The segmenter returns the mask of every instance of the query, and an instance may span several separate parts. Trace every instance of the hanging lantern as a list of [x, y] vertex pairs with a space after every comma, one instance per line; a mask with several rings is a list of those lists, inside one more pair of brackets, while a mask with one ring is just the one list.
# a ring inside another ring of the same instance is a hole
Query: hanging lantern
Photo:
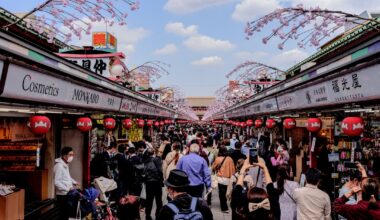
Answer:
[[153, 125], [153, 120], [147, 120], [147, 125], [148, 127], [152, 127]]
[[249, 119], [246, 121], [247, 126], [249, 126], [249, 127], [253, 125], [253, 120]]
[[164, 121], [160, 121], [160, 126], [164, 126], [165, 124], [165, 122]]
[[164, 121], [166, 125], [168, 125], [172, 124], [172, 120], [166, 120]]
[[359, 136], [363, 133], [364, 127], [364, 122], [362, 118], [360, 117], [346, 117], [342, 122], [342, 129], [343, 133], [347, 135], [352, 137]]
[[257, 119], [256, 121], [255, 119], [255, 126], [256, 128], [260, 128], [262, 126], [263, 122], [261, 119]]
[[77, 121], [76, 125], [79, 130], [83, 132], [87, 132], [91, 130], [92, 126], [92, 122], [91, 118], [87, 117], [80, 117], [82, 118], [78, 118]]
[[287, 129], [292, 129], [296, 127], [296, 121], [292, 118], [286, 118], [283, 123], [284, 128]]
[[116, 123], [115, 119], [111, 118], [106, 118], [103, 120], [103, 124], [106, 130], [112, 130], [116, 127]]
[[160, 126], [160, 122], [156, 121], [155, 120], [154, 125], [155, 127], [159, 127]]
[[32, 133], [39, 135], [46, 134], [49, 130], [51, 127], [51, 122], [49, 118], [45, 116], [32, 116], [29, 118], [29, 122], [28, 120], [27, 125], [30, 129]]
[[138, 119], [137, 122], [137, 124], [139, 128], [143, 128], [145, 124], [145, 121], [142, 119]]
[[241, 122], [240, 125], [242, 128], [246, 128], [247, 125], [246, 122]]
[[240, 126], [240, 122], [239, 121], [235, 121], [234, 124], [234, 126], [238, 126], [236, 127]]
[[266, 127], [270, 129], [274, 128], [276, 125], [276, 124], [275, 120], [271, 119], [267, 119], [266, 122]]
[[306, 127], [307, 125], [307, 130], [310, 132], [318, 132], [322, 127], [322, 123], [321, 119], [317, 118], [310, 118], [307, 120]]
[[130, 119], [124, 119], [122, 123], [124, 128], [124, 129], [128, 129], [132, 128], [133, 124], [133, 121]]

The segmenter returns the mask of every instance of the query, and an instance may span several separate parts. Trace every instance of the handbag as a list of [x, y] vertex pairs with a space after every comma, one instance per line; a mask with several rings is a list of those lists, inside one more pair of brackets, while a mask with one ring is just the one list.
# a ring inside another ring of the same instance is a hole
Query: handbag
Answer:
[[213, 188], [217, 188], [218, 186], [217, 173], [221, 168], [227, 156], [225, 156], [221, 163], [216, 166], [215, 169], [214, 173], [211, 177], [211, 187]]
[[142, 183], [142, 189], [140, 194], [140, 198], [142, 199], [146, 199], [146, 187], [145, 183]]
[[81, 216], [80, 203], [80, 199], [77, 203], [77, 207], [76, 216], [75, 218], [70, 217], [72, 218], [69, 218], [69, 220], [81, 220], [82, 219]]

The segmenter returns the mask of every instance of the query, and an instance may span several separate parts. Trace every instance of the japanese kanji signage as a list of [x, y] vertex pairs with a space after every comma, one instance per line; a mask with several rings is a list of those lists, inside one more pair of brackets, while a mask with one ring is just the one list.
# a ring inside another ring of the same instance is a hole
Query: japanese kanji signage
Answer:
[[109, 68], [110, 58], [108, 57], [106, 58], [79, 58], [81, 59], [73, 58], [67, 58], [71, 61], [76, 64], [81, 66], [86, 69], [106, 77], [110, 77], [110, 73]]
[[107, 32], [94, 32], [92, 36], [92, 45], [94, 48], [95, 49], [102, 49], [106, 50], [110, 52], [116, 52], [117, 48], [117, 39], [111, 34]]

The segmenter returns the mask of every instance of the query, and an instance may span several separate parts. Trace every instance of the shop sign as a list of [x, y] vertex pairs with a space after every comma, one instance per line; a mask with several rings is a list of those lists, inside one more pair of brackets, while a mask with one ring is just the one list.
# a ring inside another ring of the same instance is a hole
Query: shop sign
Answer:
[[160, 113], [158, 109], [157, 109], [153, 106], [148, 105], [143, 103], [138, 103], [137, 108], [136, 114], [137, 112], [137, 114], [152, 115], [159, 115], [159, 113]]
[[266, 100], [262, 102], [261, 103], [261, 111], [264, 112], [271, 112], [278, 111], [277, 103], [275, 98], [271, 98], [271, 99]]
[[109, 50], [116, 51], [117, 47], [117, 39], [111, 34], [107, 32], [94, 32], [92, 36], [92, 44], [95, 49], [105, 49]]
[[138, 105], [136, 101], [130, 100], [132, 99], [123, 98], [120, 106], [120, 111], [123, 112], [132, 113], [136, 113], [137, 109], [137, 105]]
[[76, 64], [88, 70], [103, 76], [106, 77], [110, 77], [110, 57], [106, 57], [104, 58], [67, 58], [67, 59]]
[[60, 79], [15, 65], [11, 64], [9, 67], [2, 95], [0, 96], [4, 97], [13, 98], [59, 104], [82, 107], [118, 111], [120, 106], [121, 98], [117, 97], [91, 89], [74, 84]]

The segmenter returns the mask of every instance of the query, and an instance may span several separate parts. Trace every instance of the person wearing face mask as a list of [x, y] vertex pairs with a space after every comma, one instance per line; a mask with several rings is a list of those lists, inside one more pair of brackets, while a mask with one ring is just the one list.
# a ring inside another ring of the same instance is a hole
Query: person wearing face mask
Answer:
[[[194, 214], [194, 212], [199, 212], [202, 216], [204, 220], [213, 220], [213, 215], [206, 201], [200, 198], [194, 197], [185, 192], [190, 183], [188, 176], [183, 170], [175, 169], [170, 172], [168, 179], [164, 183], [167, 187], [168, 194], [171, 199], [173, 199], [164, 206], [163, 206], [158, 216], [157, 215], [157, 220], [170, 220], [174, 219], [175, 215], [179, 213], [185, 213], [188, 215]], [[195, 205], [192, 208], [192, 202]]]
[[74, 153], [72, 147], [64, 147], [61, 151], [61, 157], [55, 160], [54, 173], [54, 179], [55, 191], [57, 199], [57, 205], [60, 209], [60, 219], [64, 219], [67, 220], [69, 216], [67, 210], [69, 210], [67, 194], [72, 190], [76, 189], [78, 187], [78, 183], [71, 176], [69, 170], [69, 163], [71, 163], [74, 157]]
[[230, 145], [228, 149], [228, 150], [232, 150], [230, 149], [234, 150], [235, 148], [235, 143], [239, 141], [237, 138], [237, 135], [236, 134], [232, 134], [232, 138], [230, 140]]

